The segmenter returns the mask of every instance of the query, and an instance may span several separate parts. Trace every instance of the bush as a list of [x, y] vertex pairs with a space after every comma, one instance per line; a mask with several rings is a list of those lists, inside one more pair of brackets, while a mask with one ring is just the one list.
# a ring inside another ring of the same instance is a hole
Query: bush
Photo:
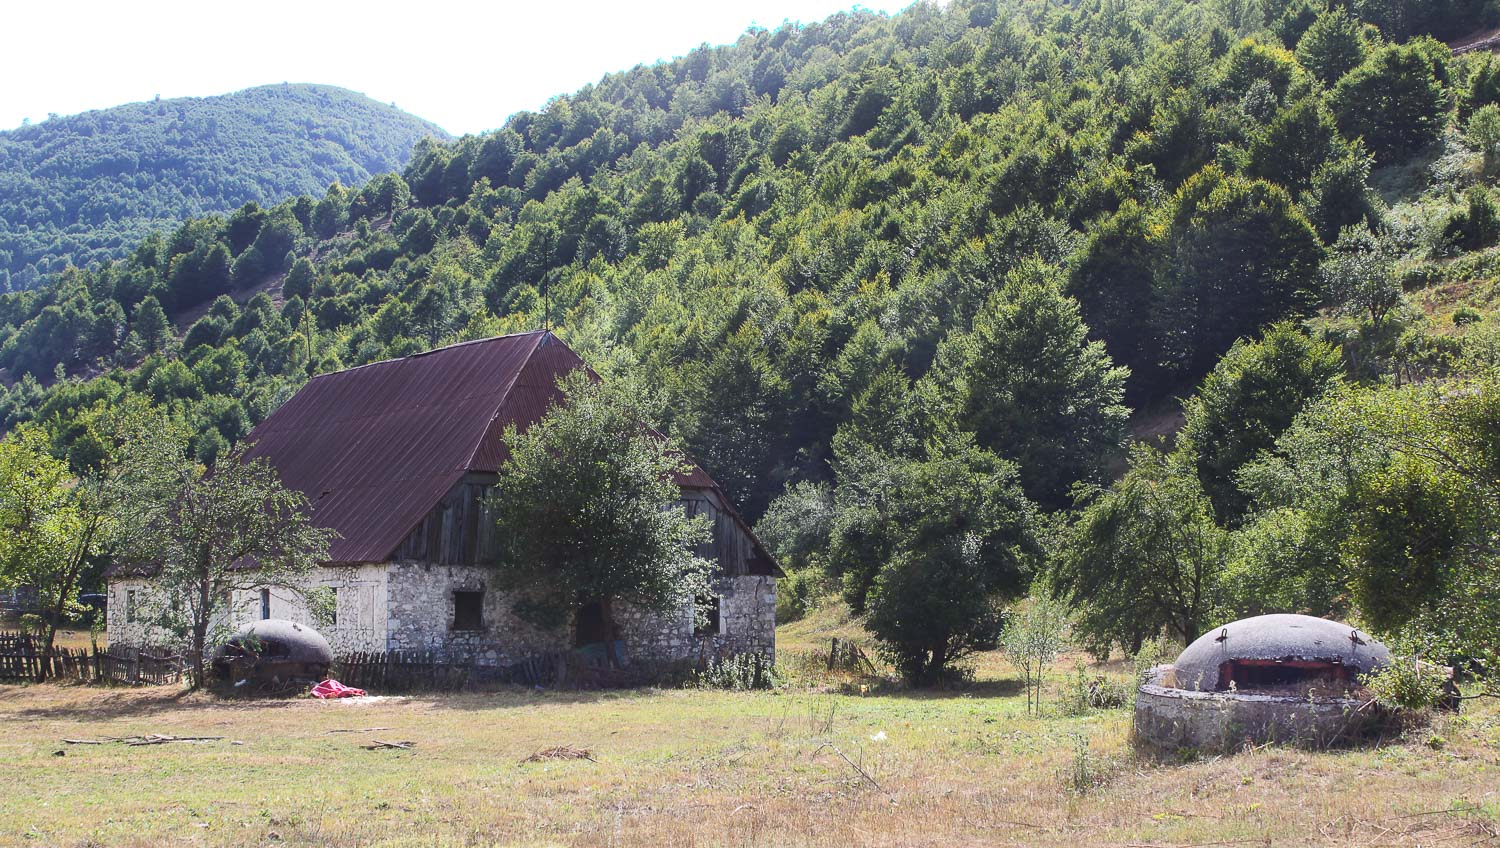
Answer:
[[1075, 664], [1075, 673], [1063, 690], [1060, 700], [1060, 709], [1064, 715], [1075, 716], [1086, 715], [1095, 710], [1122, 708], [1131, 702], [1130, 685], [1113, 681], [1101, 675], [1088, 676], [1083, 662]]
[[1446, 221], [1442, 235], [1444, 243], [1468, 250], [1476, 250], [1495, 244], [1500, 238], [1500, 210], [1487, 190], [1480, 186], [1473, 186], [1466, 193], [1466, 208], [1452, 212]]
[[1044, 595], [1035, 595], [1027, 601], [1016, 605], [1008, 614], [1000, 638], [1000, 648], [1009, 662], [1021, 672], [1028, 697], [1028, 713], [1040, 714], [1042, 691], [1046, 670], [1065, 647], [1068, 625], [1067, 609], [1060, 602]]
[[1447, 697], [1448, 675], [1443, 668], [1422, 661], [1413, 656], [1394, 656], [1391, 664], [1364, 677], [1362, 682], [1369, 688], [1381, 705], [1392, 709], [1421, 710], [1437, 706]]
[[1472, 324], [1477, 323], [1482, 319], [1482, 315], [1476, 310], [1471, 307], [1459, 307], [1453, 314], [1452, 321], [1456, 326], [1466, 326]]
[[705, 688], [741, 691], [774, 689], [783, 684], [782, 674], [771, 659], [759, 653], [742, 653], [709, 661], [705, 668], [694, 673], [690, 680], [690, 685]]
[[776, 619], [778, 623], [789, 623], [800, 619], [815, 608], [820, 600], [831, 594], [835, 586], [820, 565], [816, 563], [806, 568], [789, 572], [787, 577], [778, 581], [776, 603]]

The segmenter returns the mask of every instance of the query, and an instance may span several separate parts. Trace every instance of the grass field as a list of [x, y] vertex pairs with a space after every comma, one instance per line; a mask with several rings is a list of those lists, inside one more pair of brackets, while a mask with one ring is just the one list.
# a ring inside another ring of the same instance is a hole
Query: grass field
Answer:
[[[581, 693], [524, 691], [320, 703], [309, 699], [230, 703], [169, 688], [126, 691], [55, 685], [0, 688], [0, 845], [349, 845], [408, 846], [530, 845], [833, 846], [866, 845], [1500, 845], [1500, 708], [1488, 701], [1385, 747], [1329, 752], [1266, 748], [1185, 763], [1157, 763], [1131, 753], [1127, 709], [1074, 717], [1025, 715], [1025, 700], [998, 657], [980, 657], [977, 683], [967, 691], [920, 695], [884, 687], [865, 695], [796, 687], [765, 693], [676, 690]], [[223, 736], [221, 740], [144, 746], [67, 744], [62, 740], [152, 734]], [[520, 762], [540, 750], [565, 745], [588, 749], [593, 759]], [[411, 750], [363, 750], [372, 739], [415, 742]], [[813, 644], [813, 636], [792, 630], [786, 645]]]

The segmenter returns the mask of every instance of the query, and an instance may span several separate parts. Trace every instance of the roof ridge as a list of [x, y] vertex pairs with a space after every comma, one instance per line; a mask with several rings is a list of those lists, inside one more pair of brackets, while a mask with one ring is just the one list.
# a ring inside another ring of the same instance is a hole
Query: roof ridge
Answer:
[[539, 329], [459, 342], [404, 356], [371, 362], [314, 375], [308, 379], [309, 383], [323, 378], [377, 366], [417, 359], [437, 353], [467, 346], [489, 343], [531, 335], [542, 336], [551, 334], [551, 330]]

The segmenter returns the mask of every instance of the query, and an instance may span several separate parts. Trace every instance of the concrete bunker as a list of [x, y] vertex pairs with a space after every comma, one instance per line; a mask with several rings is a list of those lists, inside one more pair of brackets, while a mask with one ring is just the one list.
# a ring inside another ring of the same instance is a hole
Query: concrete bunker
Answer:
[[1361, 677], [1390, 663], [1389, 651], [1382, 644], [1348, 624], [1302, 615], [1275, 614], [1246, 618], [1208, 631], [1185, 649], [1173, 664], [1158, 666], [1148, 672], [1137, 693], [1134, 725], [1137, 741], [1161, 748], [1225, 749], [1246, 742], [1300, 742], [1323, 745], [1360, 737], [1384, 721], [1384, 713], [1359, 693]]
[[235, 686], [250, 685], [257, 691], [279, 691], [326, 679], [333, 660], [333, 652], [327, 640], [312, 627], [282, 619], [263, 619], [247, 623], [215, 650], [212, 666], [214, 676], [222, 682]]

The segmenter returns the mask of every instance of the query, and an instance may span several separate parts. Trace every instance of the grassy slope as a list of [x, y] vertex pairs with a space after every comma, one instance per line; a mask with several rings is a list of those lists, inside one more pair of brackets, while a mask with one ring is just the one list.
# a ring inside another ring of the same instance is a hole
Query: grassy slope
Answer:
[[[229, 704], [163, 690], [114, 691], [53, 686], [0, 689], [0, 779], [9, 787], [0, 810], [0, 845], [316, 844], [323, 845], [938, 845], [1261, 844], [1468, 844], [1500, 833], [1500, 708], [1481, 702], [1465, 717], [1439, 719], [1440, 746], [1428, 747], [1425, 734], [1384, 748], [1322, 753], [1267, 748], [1183, 765], [1147, 763], [1128, 754], [1129, 712], [1120, 709], [1082, 718], [1028, 717], [1015, 686], [985, 673], [1002, 665], [981, 657], [981, 682], [972, 693], [845, 695], [799, 690], [770, 693], [651, 691], [579, 694], [523, 691], [326, 704], [307, 700]], [[154, 733], [224, 735], [225, 741], [141, 747], [64, 745], [61, 739]], [[1105, 782], [1084, 796], [1068, 789], [1079, 735]], [[596, 760], [519, 764], [530, 753], [564, 743], [591, 749]], [[371, 738], [415, 741], [412, 751], [364, 751], [358, 745]], [[823, 744], [830, 743], [864, 767], [877, 789]]]

